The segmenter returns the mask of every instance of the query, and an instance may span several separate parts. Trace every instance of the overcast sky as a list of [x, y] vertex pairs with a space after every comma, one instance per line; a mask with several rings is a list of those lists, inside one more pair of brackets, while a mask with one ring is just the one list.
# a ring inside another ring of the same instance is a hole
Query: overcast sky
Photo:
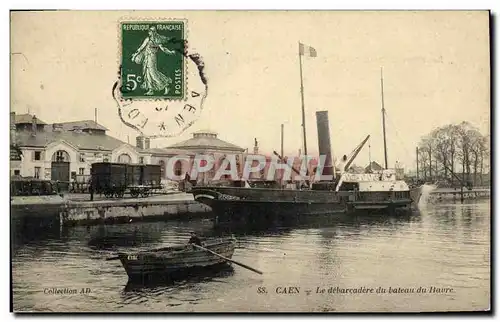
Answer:
[[[308, 150], [310, 154], [317, 153], [317, 135], [315, 111], [326, 109], [329, 113], [332, 148], [335, 156], [348, 154], [370, 133], [371, 158], [383, 164], [383, 150], [381, 114], [380, 67], [384, 70], [385, 106], [387, 113], [388, 154], [390, 166], [397, 160], [413, 168], [415, 163], [415, 147], [421, 137], [436, 127], [466, 120], [479, 128], [483, 134], [489, 133], [490, 113], [489, 19], [487, 12], [220, 12], [104, 12], [14, 12], [11, 17], [11, 46], [12, 84], [11, 109], [17, 113], [31, 112], [47, 123], [70, 121], [94, 118], [94, 109], [98, 108], [98, 121], [110, 130], [108, 134], [133, 144], [137, 133], [121, 123], [110, 89], [116, 80], [119, 57], [118, 20], [124, 16], [135, 18], [184, 18], [188, 20], [188, 38], [191, 49], [200, 53], [205, 63], [209, 90], [201, 119], [178, 138], [153, 140], [152, 146], [163, 147], [191, 137], [191, 132], [206, 129], [218, 132], [221, 139], [252, 149], [254, 136], [259, 140], [261, 151], [269, 153], [280, 148], [280, 124], [285, 122], [285, 153], [294, 155], [302, 145], [300, 85], [298, 57], [298, 40], [315, 48], [319, 57], [303, 59]], [[367, 145], [354, 163], [364, 165], [368, 163], [369, 150]]]

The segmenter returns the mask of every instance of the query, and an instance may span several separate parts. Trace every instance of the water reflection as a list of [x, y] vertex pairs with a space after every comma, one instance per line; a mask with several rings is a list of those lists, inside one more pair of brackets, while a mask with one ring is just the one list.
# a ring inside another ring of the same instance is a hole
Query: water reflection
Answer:
[[[490, 214], [489, 203], [433, 204], [422, 208], [420, 212], [408, 214], [330, 217], [304, 219], [295, 225], [270, 227], [257, 229], [213, 229], [212, 223], [204, 221], [180, 222], [134, 223], [120, 225], [70, 228], [49, 236], [16, 245], [12, 260], [14, 310], [91, 311], [247, 311], [352, 311], [403, 310], [409, 307], [424, 310], [435, 310], [480, 308], [489, 300]], [[227, 270], [200, 273], [171, 280], [158, 280], [127, 283], [128, 277], [120, 262], [104, 260], [118, 251], [134, 251], [186, 243], [192, 230], [205, 237], [216, 237], [234, 234], [239, 241], [233, 259], [261, 270], [264, 274], [258, 275], [237, 265]], [[457, 291], [451, 295], [405, 296], [298, 296], [258, 295], [257, 287], [266, 287], [272, 291], [278, 286], [296, 286], [312, 289], [321, 286], [355, 287], [361, 285], [379, 287], [424, 285], [422, 286], [452, 287]], [[95, 292], [88, 296], [72, 297], [50, 297], [42, 293], [45, 287], [90, 287]]]
[[90, 240], [88, 242], [89, 247], [96, 249], [110, 250], [123, 247], [138, 247], [146, 244], [150, 244], [159, 242], [162, 235], [162, 231], [154, 228], [155, 226], [148, 224], [134, 224], [132, 225], [100, 226], [94, 231], [89, 233]]
[[282, 236], [288, 234], [296, 229], [303, 229], [329, 227], [333, 227], [338, 226], [347, 227], [355, 233], [354, 230], [359, 229], [359, 231], [369, 229], [372, 227], [378, 227], [383, 226], [389, 229], [396, 229], [403, 225], [411, 223], [413, 224], [421, 222], [421, 216], [419, 212], [402, 212], [397, 214], [387, 214], [381, 213], [366, 215], [357, 215], [337, 214], [300, 217], [298, 221], [293, 223], [282, 223], [281, 225], [261, 226], [221, 226], [214, 229], [214, 234], [220, 234], [240, 236]]
[[188, 273], [186, 273], [181, 276], [171, 277], [165, 278], [157, 277], [154, 279], [146, 279], [141, 281], [133, 280], [129, 280], [123, 291], [126, 293], [131, 292], [147, 292], [150, 290], [161, 288], [167, 288], [180, 287], [184, 285], [199, 283], [205, 283], [214, 281], [218, 282], [222, 281], [219, 279], [227, 278], [234, 275], [234, 266], [225, 264], [221, 266], [215, 267], [192, 270]]
[[11, 223], [11, 240], [14, 247], [16, 248], [26, 244], [38, 243], [44, 241], [59, 239], [61, 236], [61, 231], [60, 227], [36, 227], [32, 226], [28, 227], [21, 227], [15, 224], [16, 223]]
[[[151, 297], [165, 296], [174, 293], [182, 293], [183, 291], [191, 289], [198, 284], [217, 283], [227, 283], [226, 279], [234, 275], [234, 268], [229, 265], [224, 265], [217, 268], [210, 268], [200, 269], [192, 271], [187, 274], [173, 278], [163, 279], [146, 280], [138, 282], [136, 281], [129, 281], [124, 288], [121, 294], [122, 299], [124, 303], [143, 302]], [[170, 303], [166, 306], [175, 306], [180, 305], [180, 303]]]

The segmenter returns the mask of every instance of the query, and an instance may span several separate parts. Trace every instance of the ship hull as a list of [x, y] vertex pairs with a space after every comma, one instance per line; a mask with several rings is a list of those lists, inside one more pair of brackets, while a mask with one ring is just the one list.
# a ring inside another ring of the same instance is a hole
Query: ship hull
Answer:
[[346, 213], [347, 209], [346, 204], [319, 202], [321, 203], [298, 202], [290, 202], [238, 200], [221, 200], [208, 198], [203, 196], [194, 199], [211, 207], [215, 215], [215, 224], [222, 224], [229, 223], [246, 225], [287, 224], [292, 224], [300, 221], [300, 217], [307, 216], [342, 214]]
[[417, 209], [422, 196], [423, 191], [422, 190], [422, 186], [417, 186], [410, 189], [410, 193], [411, 203], [410, 207], [413, 209]]
[[215, 216], [214, 220], [216, 225], [234, 224], [239, 225], [249, 225], [253, 226], [290, 224], [299, 223], [302, 217], [319, 216], [326, 215], [332, 217], [348, 214], [360, 213], [369, 215], [373, 213], [387, 212], [392, 213], [398, 210], [411, 210], [412, 199], [408, 198], [393, 200], [368, 200], [362, 201], [356, 200], [354, 192], [315, 191], [307, 190], [292, 190], [262, 189], [215, 187], [199, 187], [192, 190], [195, 200], [211, 207]]
[[382, 212], [386, 211], [390, 213], [399, 210], [407, 210], [411, 209], [412, 199], [400, 199], [398, 200], [376, 201], [359, 201], [351, 202], [347, 204], [348, 212]]

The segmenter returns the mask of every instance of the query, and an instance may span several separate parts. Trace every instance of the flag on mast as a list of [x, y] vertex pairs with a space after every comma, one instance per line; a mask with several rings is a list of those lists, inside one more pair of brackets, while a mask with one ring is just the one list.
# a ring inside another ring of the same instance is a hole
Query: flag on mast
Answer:
[[316, 49], [310, 46], [305, 45], [299, 42], [299, 55], [313, 57], [317, 57], [317, 54]]

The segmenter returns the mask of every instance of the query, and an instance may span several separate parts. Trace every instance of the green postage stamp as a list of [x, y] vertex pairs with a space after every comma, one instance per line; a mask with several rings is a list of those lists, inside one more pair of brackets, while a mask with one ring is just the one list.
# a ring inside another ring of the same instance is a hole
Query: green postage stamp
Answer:
[[186, 48], [186, 31], [185, 20], [168, 20], [166, 21], [129, 21], [120, 23], [121, 43], [121, 90], [123, 98], [183, 99], [186, 91], [185, 52]]

